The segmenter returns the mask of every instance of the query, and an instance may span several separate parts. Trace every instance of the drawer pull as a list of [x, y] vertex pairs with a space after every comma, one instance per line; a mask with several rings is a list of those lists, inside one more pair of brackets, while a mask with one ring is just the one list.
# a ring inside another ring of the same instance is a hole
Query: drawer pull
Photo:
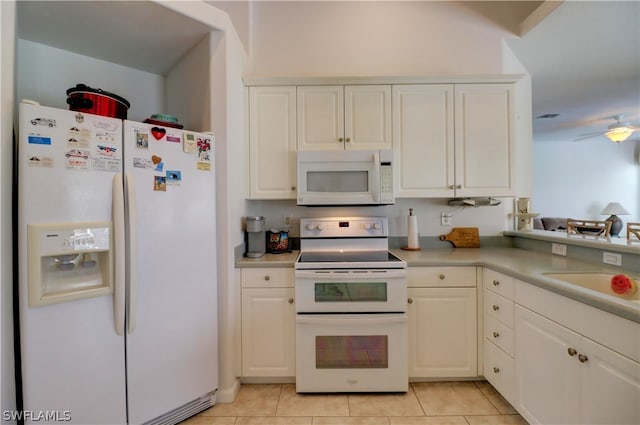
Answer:
[[493, 309], [494, 311], [498, 311], [500, 309], [499, 305], [493, 305]]
[[499, 333], [494, 331], [493, 333], [493, 337], [496, 338], [498, 338], [500, 336]]
[[288, 301], [289, 304], [293, 304], [294, 303], [294, 299], [293, 298], [289, 298]]
[[493, 282], [492, 282], [494, 286], [497, 286], [501, 283], [497, 280], [493, 280]]
[[296, 186], [291, 186], [291, 190], [294, 191], [296, 190]]
[[411, 298], [408, 299], [408, 304], [412, 304], [413, 303], [413, 299]]
[[440, 274], [439, 277], [440, 280], [444, 280], [445, 279], [445, 275], [444, 274]]
[[579, 353], [578, 358], [581, 363], [584, 363], [588, 361], [588, 357], [586, 355], [580, 354]]
[[574, 356], [577, 354], [577, 350], [574, 350], [576, 349], [570, 347], [569, 349], [568, 347], [568, 351], [567, 349], [569, 355], [573, 357]]
[[496, 375], [497, 374], [500, 372], [500, 369], [497, 367], [493, 367], [493, 371]]
[[270, 275], [265, 275], [264, 278], [265, 281], [270, 281]]

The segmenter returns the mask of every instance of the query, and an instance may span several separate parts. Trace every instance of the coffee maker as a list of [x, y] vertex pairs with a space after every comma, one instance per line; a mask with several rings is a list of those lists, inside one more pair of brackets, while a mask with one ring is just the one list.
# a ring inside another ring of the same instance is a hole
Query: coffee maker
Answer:
[[246, 257], [251, 258], [257, 258], [262, 257], [265, 253], [265, 246], [266, 242], [265, 235], [265, 220], [263, 216], [251, 216], [246, 218], [246, 228], [245, 237]]

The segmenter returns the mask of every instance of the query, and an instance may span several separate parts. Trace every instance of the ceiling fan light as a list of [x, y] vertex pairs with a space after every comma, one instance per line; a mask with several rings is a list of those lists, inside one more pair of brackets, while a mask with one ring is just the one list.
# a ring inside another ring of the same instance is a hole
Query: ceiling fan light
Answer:
[[629, 138], [634, 131], [631, 127], [618, 127], [608, 130], [605, 134], [610, 140], [616, 143], [622, 142]]

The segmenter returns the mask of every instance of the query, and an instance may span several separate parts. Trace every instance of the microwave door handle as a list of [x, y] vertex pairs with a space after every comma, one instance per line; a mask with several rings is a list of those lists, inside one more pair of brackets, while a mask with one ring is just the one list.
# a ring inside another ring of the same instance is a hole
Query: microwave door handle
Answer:
[[379, 203], [380, 201], [380, 156], [379, 151], [374, 151], [373, 156], [374, 154], [374, 170], [375, 176], [373, 184], [374, 184], [373, 193], [373, 199], [375, 203]]

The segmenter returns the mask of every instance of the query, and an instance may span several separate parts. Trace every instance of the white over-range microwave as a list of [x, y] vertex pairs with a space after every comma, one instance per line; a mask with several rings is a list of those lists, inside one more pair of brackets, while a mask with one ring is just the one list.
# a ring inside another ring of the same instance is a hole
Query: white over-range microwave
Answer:
[[297, 155], [297, 204], [309, 206], [320, 205], [387, 205], [394, 204], [393, 179], [393, 171], [392, 166], [393, 154], [392, 150], [354, 150], [352, 151], [300, 151]]

